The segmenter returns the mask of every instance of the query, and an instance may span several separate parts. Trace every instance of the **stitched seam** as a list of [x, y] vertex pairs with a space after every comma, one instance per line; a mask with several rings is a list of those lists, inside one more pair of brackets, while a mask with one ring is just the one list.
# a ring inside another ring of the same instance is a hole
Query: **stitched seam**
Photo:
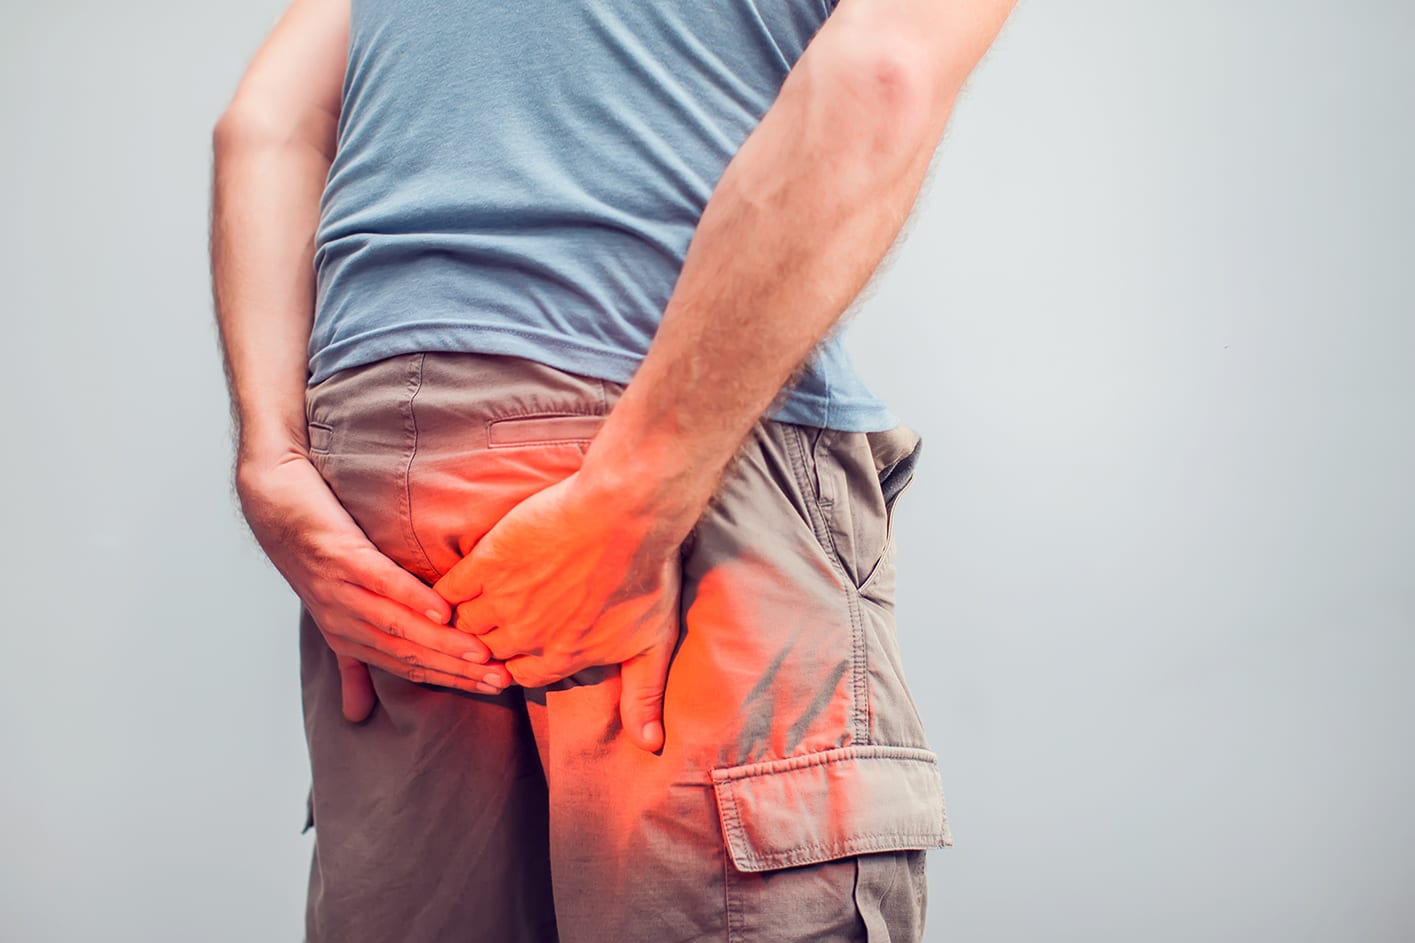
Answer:
[[[870, 743], [870, 710], [868, 684], [868, 666], [862, 614], [859, 610], [858, 591], [846, 569], [834, 535], [833, 529], [826, 520], [824, 510], [818, 508], [833, 564], [841, 575], [851, 624], [851, 679], [852, 693], [851, 716], [852, 738], [856, 743]], [[817, 460], [813, 450], [809, 460], [815, 465]], [[832, 437], [826, 442], [828, 451], [833, 441]], [[827, 437], [828, 433], [822, 432], [821, 437]], [[804, 460], [804, 444], [801, 445]]]
[[419, 432], [416, 417], [415, 402], [423, 384], [425, 354], [420, 354], [417, 360], [416, 381], [408, 401], [408, 420], [411, 430], [411, 443], [404, 471], [405, 528], [410, 544], [416, 549], [428, 571], [435, 574], [440, 579], [444, 574], [434, 565], [417, 535], [412, 516], [411, 468], [418, 450], [419, 440]]
[[736, 869], [733, 843], [736, 839], [743, 848], [748, 847], [742, 839], [740, 817], [735, 795], [730, 783], [725, 783], [722, 788], [726, 791], [726, 802], [716, 783], [714, 790], [717, 794], [720, 819], [723, 827], [724, 835], [723, 863], [724, 899], [727, 921], [726, 931], [728, 943], [737, 938], [741, 925], [741, 916], [732, 893], [732, 871]]
[[851, 855], [904, 850], [924, 850], [943, 846], [938, 832], [916, 833], [900, 832], [852, 838], [836, 843], [798, 846], [789, 851], [773, 853], [754, 858], [751, 863], [753, 869], [762, 870], [804, 865], [837, 859]]
[[868, 660], [863, 621], [858, 594], [847, 578], [846, 594], [852, 629], [852, 667], [854, 672], [855, 702], [853, 706], [852, 722], [855, 726], [854, 738], [857, 743], [866, 744], [871, 743], [870, 720], [870, 701], [868, 683]]
[[861, 748], [842, 748], [746, 766], [713, 770], [712, 775], [715, 783], [726, 784], [740, 780], [773, 775], [819, 766], [873, 759], [914, 762], [937, 768], [937, 759], [931, 751], [910, 747], [896, 747], [873, 745]]
[[944, 847], [950, 847], [953, 843], [951, 829], [948, 821], [947, 800], [947, 794], [943, 786], [942, 771], [936, 769], [936, 774], [940, 798], [939, 809], [939, 827], [941, 834], [941, 840]]
[[842, 562], [814, 489], [810, 487], [804, 432], [799, 424], [787, 424], [791, 434], [785, 436], [789, 440], [788, 457], [808, 512], [812, 528], [823, 547], [828, 547], [826, 554], [841, 580], [850, 622], [851, 650], [851, 690], [850, 723], [852, 740], [859, 743], [869, 743], [867, 667], [862, 617], [858, 607], [855, 587]]
[[829, 857], [835, 857], [853, 853], [896, 850], [904, 850], [897, 847], [898, 843], [923, 844], [927, 847], [936, 847], [941, 834], [936, 830], [922, 832], [899, 831], [865, 834], [830, 842], [821, 842], [794, 845], [791, 850], [747, 856], [754, 865], [809, 863], [807, 859], [817, 858], [818, 853], [823, 853]]
[[577, 444], [591, 442], [593, 437], [581, 436], [572, 436], [555, 438], [518, 440], [510, 443], [503, 442], [487, 446], [492, 449], [505, 449], [529, 446], [537, 446], [563, 444]]
[[[730, 816], [724, 816], [724, 831], [727, 838], [728, 851], [732, 851], [736, 848], [748, 849], [750, 846], [746, 839], [741, 822], [741, 814], [738, 805], [735, 791], [729, 781], [726, 785], [727, 808], [730, 808]], [[744, 851], [744, 857], [750, 857], [750, 852]]]
[[806, 505], [808, 521], [817, 540], [823, 545], [823, 549], [828, 547], [832, 565], [842, 576], [844, 582], [849, 583], [848, 577], [844, 575], [843, 568], [835, 558], [834, 547], [817, 500], [815, 490], [811, 485], [807, 468], [804, 443], [804, 430], [798, 424], [784, 424], [788, 430], [788, 458], [799, 489]]
[[729, 850], [724, 847], [723, 862], [723, 893], [725, 920], [726, 943], [733, 943], [736, 936], [737, 924], [736, 915], [734, 911], [734, 897], [732, 893], [731, 884], [732, 877], [731, 872], [734, 868]]
[[604, 418], [603, 414], [580, 411], [576, 408], [567, 407], [562, 409], [550, 408], [543, 408], [513, 412], [499, 413], [485, 420], [489, 424], [504, 420], [519, 419], [532, 417], [537, 418], [581, 417], [598, 418]]
[[[831, 526], [829, 517], [822, 506], [820, 511], [824, 528], [825, 541], [828, 545], [828, 550], [847, 587], [853, 588], [853, 583], [844, 566], [843, 557], [839, 549], [838, 543], [834, 538], [834, 530]], [[819, 463], [815, 453], [820, 447], [820, 438], [825, 438], [825, 429], [809, 453], [809, 462], [818, 482], [820, 480]], [[819, 505], [829, 505], [833, 512], [835, 504], [835, 499], [833, 495], [828, 500], [818, 499]], [[803, 443], [802, 454], [807, 454]]]

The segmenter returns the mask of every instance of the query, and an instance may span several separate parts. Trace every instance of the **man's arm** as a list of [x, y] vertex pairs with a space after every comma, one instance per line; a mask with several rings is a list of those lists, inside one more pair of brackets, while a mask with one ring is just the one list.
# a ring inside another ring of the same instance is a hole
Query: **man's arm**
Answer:
[[666, 541], [680, 542], [699, 516], [740, 444], [795, 370], [828, 334], [867, 282], [909, 216], [960, 89], [1001, 28], [1016, 0], [842, 0], [789, 73], [774, 103], [731, 161], [706, 205], [653, 343], [631, 382], [592, 443], [582, 472], [612, 494], [638, 500], [642, 515], [660, 520]]
[[[1003, 24], [1014, 0], [842, 0], [785, 80], [777, 98], [725, 170], [707, 204], [650, 351], [591, 444], [579, 471], [514, 507], [434, 588], [457, 606], [457, 626], [482, 638], [521, 685], [544, 685], [592, 665], [620, 664], [622, 724], [632, 741], [651, 751], [663, 745], [662, 697], [678, 623], [681, 570], [678, 548], [707, 505], [730, 459], [801, 360], [818, 344], [864, 286], [907, 220], [960, 88]], [[561, 584], [576, 587], [573, 593], [546, 591]]]
[[495, 691], [510, 681], [482, 643], [445, 626], [452, 610], [438, 594], [377, 550], [340, 505], [309, 460], [304, 409], [308, 346], [315, 302], [313, 255], [320, 199], [334, 152], [349, 29], [349, 0], [294, 0], [252, 61], [213, 133], [214, 160], [211, 253], [213, 292], [237, 436], [236, 489], [256, 539], [314, 617], [340, 662], [345, 715], [359, 721], [373, 709], [374, 697], [365, 662], [405, 677], [468, 690]]
[[253, 462], [304, 450], [305, 443], [304, 393], [307, 377], [307, 350], [314, 308], [313, 239], [318, 220], [319, 201], [334, 152], [348, 33], [348, 0], [294, 0], [256, 53], [213, 132], [214, 161], [211, 242], [213, 292], [237, 437], [238, 474], [254, 467]]

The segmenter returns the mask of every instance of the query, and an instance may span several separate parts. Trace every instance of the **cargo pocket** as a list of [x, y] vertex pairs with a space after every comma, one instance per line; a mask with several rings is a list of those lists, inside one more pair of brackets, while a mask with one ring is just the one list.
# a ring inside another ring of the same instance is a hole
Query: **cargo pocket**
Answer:
[[[755, 939], [765, 926], [780, 927], [787, 914], [803, 922], [790, 939], [888, 939], [865, 934], [865, 927], [878, 921], [880, 898], [891, 893], [893, 880], [866, 880], [884, 869], [901, 868], [900, 877], [917, 893], [918, 856], [885, 854], [951, 846], [941, 782], [934, 753], [926, 749], [859, 744], [786, 759], [712, 770], [712, 781], [727, 852], [726, 890], [730, 941]], [[842, 899], [849, 903], [849, 911], [841, 911]]]

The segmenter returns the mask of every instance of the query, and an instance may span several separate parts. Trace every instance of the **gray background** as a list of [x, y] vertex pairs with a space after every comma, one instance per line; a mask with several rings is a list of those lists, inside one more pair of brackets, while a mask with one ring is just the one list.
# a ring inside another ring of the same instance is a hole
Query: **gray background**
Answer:
[[[918, 480], [900, 503], [900, 625], [914, 683], [942, 763], [957, 846], [931, 855], [930, 941], [1406, 941], [1415, 939], [1415, 766], [1412, 762], [1415, 648], [1412, 248], [1415, 235], [1415, 7], [1402, 2], [1032, 2], [1022, 6], [962, 98], [909, 237], [848, 334], [863, 375], [926, 440]], [[206, 242], [211, 126], [281, 3], [7, 3], [0, 50], [3, 323], [5, 674], [0, 690], [0, 937], [11, 941], [298, 940], [310, 839], [300, 835], [307, 775], [297, 694], [294, 598], [242, 529], [229, 493], [226, 407], [209, 305]]]

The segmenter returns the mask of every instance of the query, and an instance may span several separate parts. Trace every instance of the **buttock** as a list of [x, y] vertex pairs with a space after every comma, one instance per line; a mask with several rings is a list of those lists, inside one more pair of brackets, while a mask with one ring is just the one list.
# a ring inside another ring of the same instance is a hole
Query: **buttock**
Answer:
[[[841, 939], [911, 939], [922, 921], [924, 852], [951, 844], [938, 765], [905, 677], [895, 617], [895, 514], [921, 456], [921, 437], [907, 425], [877, 433], [822, 429], [763, 418], [753, 426], [683, 548], [679, 633], [664, 696], [665, 747], [655, 755], [634, 748], [620, 730], [615, 671], [594, 669], [547, 689], [521, 691], [506, 709], [525, 717], [522, 742], [496, 747], [522, 770], [533, 753], [545, 784], [548, 849], [560, 940], [809, 939], [807, 913], [838, 924]], [[334, 492], [377, 546], [431, 583], [514, 504], [574, 472], [624, 386], [500, 354], [406, 355], [337, 374], [308, 391], [306, 410], [315, 462]], [[467, 696], [383, 677], [379, 689], [418, 688], [418, 696], [394, 697], [409, 736], [418, 736], [418, 714]], [[454, 764], [486, 747], [469, 728], [464, 742], [443, 733], [438, 764]]]

